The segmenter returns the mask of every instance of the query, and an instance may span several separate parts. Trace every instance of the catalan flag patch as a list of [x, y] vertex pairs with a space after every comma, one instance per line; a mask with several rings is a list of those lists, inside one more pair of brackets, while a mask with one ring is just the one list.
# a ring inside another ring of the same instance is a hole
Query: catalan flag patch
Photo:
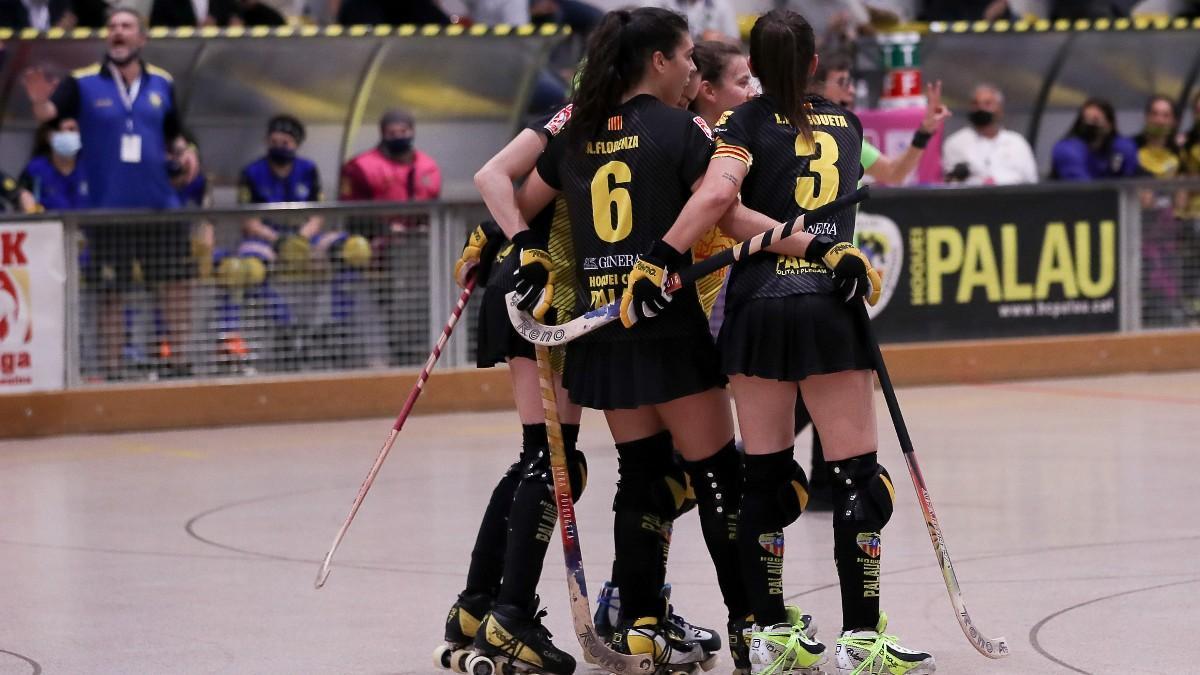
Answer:
[[620, 115], [609, 117], [607, 124], [607, 131], [619, 131], [623, 130], [623, 117]]
[[726, 143], [718, 139], [716, 150], [713, 155], [714, 159], [722, 157], [729, 157], [741, 161], [749, 168], [752, 163], [752, 156], [748, 150], [739, 146]]

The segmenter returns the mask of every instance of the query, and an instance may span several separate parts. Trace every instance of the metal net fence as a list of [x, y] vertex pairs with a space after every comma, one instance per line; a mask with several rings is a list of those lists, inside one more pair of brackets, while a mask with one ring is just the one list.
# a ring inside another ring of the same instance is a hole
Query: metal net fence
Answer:
[[[321, 208], [269, 208], [171, 214], [167, 216], [125, 216], [106, 221], [98, 214], [67, 221], [69, 257], [75, 266], [74, 312], [78, 379], [83, 382], [126, 382], [164, 379], [391, 368], [419, 366], [428, 356], [432, 340], [441, 329], [453, 295], [450, 271], [457, 248], [483, 212], [477, 207], [436, 205], [399, 207]], [[473, 347], [474, 325], [466, 316], [459, 331], [466, 334], [446, 360], [460, 363]]]
[[1141, 212], [1141, 271], [1140, 276], [1141, 302], [1141, 325], [1145, 328], [1179, 328], [1200, 326], [1200, 183], [1176, 183], [1139, 189], [1129, 197], [1136, 200]]

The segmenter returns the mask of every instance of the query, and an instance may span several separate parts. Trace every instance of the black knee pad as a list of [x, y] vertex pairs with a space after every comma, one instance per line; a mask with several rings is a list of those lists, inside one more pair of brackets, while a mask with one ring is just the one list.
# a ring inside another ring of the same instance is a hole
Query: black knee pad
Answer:
[[689, 491], [685, 473], [675, 464], [670, 433], [663, 432], [654, 436], [626, 443], [617, 444], [619, 479], [613, 505], [614, 511], [638, 511], [652, 514], [666, 521], [672, 521], [686, 504]]
[[586, 487], [588, 472], [586, 457], [583, 452], [576, 450], [571, 450], [566, 453], [568, 471], [573, 499], [576, 503], [580, 499]]
[[682, 460], [678, 460], [663, 479], [672, 496], [672, 501], [678, 505], [672, 519], [676, 519], [696, 507], [697, 501], [697, 493], [694, 488], [694, 484], [688, 471], [680, 464]]
[[806, 474], [793, 457], [794, 448], [788, 448], [782, 451], [766, 455], [747, 455], [746, 460], [746, 473], [744, 501], [754, 500], [764, 500], [771, 513], [769, 521], [762, 523], [770, 529], [781, 529], [794, 522], [807, 506], [809, 498], [808, 480]]
[[880, 529], [889, 521], [893, 513], [895, 497], [893, 485], [886, 469], [877, 463], [877, 453], [869, 454], [828, 464], [829, 468], [834, 506], [834, 527], [842, 523], [848, 524], [853, 523], [855, 527], [865, 526]]
[[694, 500], [701, 504], [701, 510], [723, 516], [736, 514], [740, 506], [743, 487], [743, 476], [742, 459], [732, 438], [724, 447], [711, 457], [697, 462], [685, 462], [686, 475], [689, 479], [689, 487], [693, 488]]
[[[527, 481], [533, 481], [544, 483], [552, 492], [553, 488], [553, 475], [550, 462], [548, 449], [541, 449], [532, 452], [522, 468], [522, 480]], [[573, 450], [566, 453], [568, 473], [572, 498], [573, 502], [578, 502], [586, 485], [587, 477], [587, 465], [585, 456], [582, 452]]]

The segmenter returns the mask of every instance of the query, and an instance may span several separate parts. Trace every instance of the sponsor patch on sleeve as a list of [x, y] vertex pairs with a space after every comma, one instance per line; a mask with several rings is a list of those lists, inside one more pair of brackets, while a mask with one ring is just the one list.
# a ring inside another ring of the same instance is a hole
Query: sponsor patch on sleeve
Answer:
[[569, 104], [556, 113], [544, 127], [551, 136], [557, 136], [562, 130], [571, 117], [573, 105]]

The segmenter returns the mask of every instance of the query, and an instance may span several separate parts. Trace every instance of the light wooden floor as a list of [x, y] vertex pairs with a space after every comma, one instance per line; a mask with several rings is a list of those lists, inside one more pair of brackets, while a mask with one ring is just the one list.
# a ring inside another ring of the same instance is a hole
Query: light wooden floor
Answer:
[[[325, 590], [311, 587], [318, 565], [388, 430], [389, 420], [56, 438], [0, 444], [0, 673], [428, 673], [448, 606], [460, 588], [479, 515], [497, 476], [516, 457], [520, 431], [512, 413], [412, 417], [341, 549]], [[1200, 622], [1200, 526], [1195, 517], [1200, 486], [1200, 372], [996, 385], [907, 389], [900, 396], [972, 615], [983, 631], [1008, 637], [1013, 656], [997, 663], [976, 655], [957, 626], [880, 397], [881, 459], [896, 480], [900, 505], [884, 536], [884, 606], [903, 641], [935, 653], [941, 673], [1183, 673], [1200, 671], [1187, 632]], [[825, 627], [819, 636], [831, 641], [840, 620], [828, 514], [807, 514], [788, 530], [787, 592]], [[615, 456], [599, 415], [588, 414], [581, 441], [592, 467], [589, 488], [579, 507], [584, 554], [594, 591], [609, 573]], [[697, 623], [723, 627], [723, 610], [694, 515], [677, 522], [670, 568], [677, 609]], [[557, 641], [578, 655], [567, 614], [560, 547], [554, 541], [540, 591]]]

